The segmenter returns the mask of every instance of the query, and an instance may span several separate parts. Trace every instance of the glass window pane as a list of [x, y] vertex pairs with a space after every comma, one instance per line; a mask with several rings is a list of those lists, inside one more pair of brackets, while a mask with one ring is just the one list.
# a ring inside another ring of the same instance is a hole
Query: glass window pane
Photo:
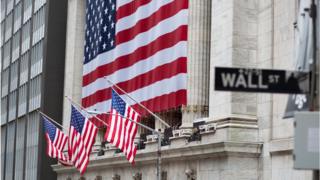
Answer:
[[9, 119], [7, 120], [11, 121], [15, 119], [16, 117], [16, 111], [17, 105], [16, 107], [17, 99], [17, 91], [13, 91], [15, 92], [10, 93], [9, 98]]
[[1, 99], [1, 125], [5, 124], [7, 120], [7, 104], [8, 104], [7, 100], [7, 96]]
[[22, 55], [20, 65], [20, 86], [25, 83], [27, 82], [28, 78], [28, 74], [29, 66], [28, 68], [29, 60], [29, 50], [28, 52]]
[[18, 130], [16, 136], [16, 146], [15, 171], [15, 180], [22, 180], [23, 178], [23, 166], [24, 154], [25, 148], [24, 150], [25, 132], [25, 126], [26, 122], [25, 118], [20, 118], [22, 119], [18, 119], [17, 124], [17, 128]]
[[16, 6], [14, 12], [14, 34], [21, 26], [21, 18], [22, 4], [20, 3], [17, 5]]
[[19, 31], [13, 36], [13, 40], [12, 55], [12, 62], [13, 62], [18, 59], [20, 54], [19, 55], [20, 51], [19, 53], [20, 49], [20, 31]]
[[[6, 126], [2, 126], [1, 129], [1, 172], [4, 172], [4, 162], [5, 150], [6, 130]], [[2, 174], [1, 177], [2, 179]]]
[[10, 70], [11, 77], [10, 88], [10, 92], [14, 91], [17, 87], [18, 83], [18, 63], [20, 62], [16, 61], [10, 66], [11, 72]]
[[11, 12], [6, 19], [5, 22], [5, 41], [6, 41], [11, 37], [12, 33], [12, 20], [13, 20], [12, 18], [13, 16]]
[[1, 97], [3, 97], [7, 95], [8, 94], [9, 80], [9, 68], [5, 69], [3, 72], [2, 70], [2, 74], [1, 77], [2, 75], [1, 90]]
[[27, 97], [27, 84], [25, 84], [19, 88], [19, 98], [18, 111], [18, 115], [19, 117], [25, 114], [26, 113]]
[[24, 25], [22, 29], [22, 45], [21, 54], [23, 54], [29, 49], [30, 45], [30, 21], [29, 21], [25, 24]]
[[27, 123], [27, 139], [26, 158], [27, 165], [26, 168], [26, 180], [32, 180], [36, 179], [37, 174], [38, 146], [39, 126], [39, 118], [38, 113], [34, 112], [30, 114], [29, 119]]
[[6, 166], [5, 175], [5, 179], [12, 179], [13, 177], [13, 168], [14, 150], [14, 144], [15, 128], [15, 123], [13, 122], [11, 123], [9, 123], [7, 127], [8, 127], [7, 138], [6, 156]]

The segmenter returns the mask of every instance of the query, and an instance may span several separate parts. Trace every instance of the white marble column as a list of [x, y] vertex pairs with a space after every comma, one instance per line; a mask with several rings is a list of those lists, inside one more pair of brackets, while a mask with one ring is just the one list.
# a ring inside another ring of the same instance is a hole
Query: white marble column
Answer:
[[210, 119], [218, 119], [235, 116], [244, 118], [249, 117], [255, 117], [257, 112], [256, 103], [257, 98], [255, 93], [223, 92], [214, 90], [214, 70], [216, 66], [237, 67], [256, 67], [257, 51], [257, 33], [258, 17], [257, 13], [258, 5], [258, 1], [256, 0], [239, 1], [235, 0], [227, 0], [223, 1], [219, 0], [212, 0], [212, 17], [211, 36], [212, 42], [211, 46], [210, 77], [210, 106], [209, 115]]
[[[82, 74], [83, 62], [84, 39], [85, 17], [85, 0], [69, 0], [68, 3], [67, 30], [66, 41], [66, 45], [65, 70], [64, 93], [65, 96], [68, 96], [78, 103], [82, 102], [81, 101]], [[69, 128], [71, 113], [71, 104], [69, 100], [64, 97], [63, 112], [63, 127]]]
[[210, 63], [210, 47], [211, 9], [211, 0], [189, 0], [189, 9], [188, 32], [188, 63], [187, 98], [187, 105], [182, 108], [182, 124], [181, 128], [188, 128], [192, 127], [193, 120], [199, 118], [208, 116], [209, 94], [209, 85]]

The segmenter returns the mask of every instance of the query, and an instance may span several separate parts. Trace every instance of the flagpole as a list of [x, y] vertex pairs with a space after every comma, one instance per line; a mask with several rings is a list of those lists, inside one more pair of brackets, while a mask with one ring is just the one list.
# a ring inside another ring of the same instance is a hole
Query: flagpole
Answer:
[[39, 110], [35, 110], [38, 112], [52, 122], [56, 125], [57, 125], [63, 129], [68, 131], [68, 129], [64, 128], [62, 125], [55, 121], [47, 115]]
[[152, 115], [162, 123], [169, 128], [171, 126], [169, 125], [163, 120], [158, 116], [155, 114], [150, 110], [146, 107], [136, 100], [125, 91], [117, 85], [113, 83], [108, 79], [107, 80], [106, 76], [104, 76], [104, 80], [105, 78], [110, 84], [114, 86], [122, 92], [132, 100], [138, 104], [138, 105], [144, 109], [149, 113]]
[[70, 102], [78, 107], [82, 110], [86, 112], [85, 113], [91, 117], [94, 117], [95, 118], [102, 123], [108, 127], [110, 126], [105, 122], [95, 115], [90, 114], [86, 109], [79, 104], [73, 101], [70, 97], [66, 96], [65, 96]]

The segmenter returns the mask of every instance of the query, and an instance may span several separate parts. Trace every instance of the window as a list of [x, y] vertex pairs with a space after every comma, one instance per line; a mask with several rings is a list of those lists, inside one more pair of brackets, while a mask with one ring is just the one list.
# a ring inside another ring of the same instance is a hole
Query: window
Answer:
[[25, 133], [25, 129], [26, 119], [24, 118], [20, 118], [22, 119], [18, 119], [17, 124], [17, 130], [18, 130], [16, 134], [16, 148], [15, 153], [16, 151], [15, 158], [15, 180], [22, 180], [23, 178], [23, 166], [24, 154], [25, 148], [24, 150]]
[[41, 42], [37, 44], [32, 48], [31, 61], [31, 67], [30, 78], [32, 78], [38, 75], [42, 72], [43, 53], [43, 41], [39, 41]]
[[17, 99], [17, 91], [13, 91], [15, 92], [10, 93], [9, 98], [9, 117], [8, 121], [11, 121], [15, 119], [16, 117], [16, 111], [17, 105], [16, 107]]
[[19, 81], [20, 86], [25, 83], [27, 82], [28, 78], [28, 74], [29, 66], [28, 68], [29, 60], [29, 50], [28, 52], [22, 55], [20, 63], [20, 83]]
[[20, 31], [19, 31], [13, 36], [12, 53], [12, 62], [13, 62], [18, 59], [20, 54], [19, 55], [20, 51], [19, 53], [20, 49]]
[[25, 84], [19, 88], [19, 95], [18, 110], [18, 117], [19, 117], [25, 114], [26, 113], [27, 97], [27, 84]]
[[41, 75], [40, 75], [31, 80], [30, 83], [29, 102], [29, 112], [30, 112], [40, 107], [41, 99]]
[[4, 49], [3, 56], [3, 69], [7, 68], [10, 64], [10, 54], [11, 40], [7, 42], [4, 46], [3, 51]]
[[22, 45], [21, 54], [25, 53], [29, 48], [30, 46], [30, 21], [28, 21], [22, 28], [22, 43], [21, 43]]
[[37, 179], [37, 171], [38, 151], [38, 146], [39, 126], [39, 116], [37, 112], [34, 112], [30, 114], [29, 119], [27, 123], [27, 136], [26, 155], [26, 162], [28, 162], [28, 164], [26, 167], [26, 180], [32, 180]]
[[8, 104], [7, 100], [7, 96], [1, 99], [1, 125], [5, 124], [7, 119], [7, 102]]
[[0, 26], [1, 26], [1, 30], [0, 34], [1, 32], [0, 43], [0, 47], [1, 45], [1, 48], [4, 43], [4, 36], [3, 38], [4, 28], [5, 22], [2, 22]]
[[31, 17], [32, 9], [32, 0], [24, 0], [24, 9], [23, 13], [24, 11], [23, 23], [27, 22], [30, 18]]
[[5, 5], [5, 0], [1, 0], [1, 16], [0, 21], [3, 21], [5, 17], [5, 8], [4, 3]]
[[11, 12], [6, 19], [5, 22], [5, 42], [11, 37], [12, 33], [12, 20], [13, 20], [12, 18], [13, 16]]
[[1, 88], [1, 94], [2, 92], [1, 97], [2, 97], [6, 96], [8, 93], [9, 77], [9, 68], [5, 69], [2, 73], [2, 77]]
[[7, 3], [7, 14], [8, 14], [12, 11], [14, 3], [14, 0], [7, 0], [6, 5]]
[[33, 17], [33, 39], [32, 43], [33, 45], [37, 43], [39, 41], [44, 37], [45, 17], [45, 7], [44, 5]]
[[20, 3], [15, 7], [14, 14], [14, 34], [21, 26], [21, 15], [22, 3]]
[[1, 172], [4, 172], [4, 164], [5, 148], [6, 132], [6, 126], [2, 126], [1, 129]]
[[13, 179], [13, 168], [14, 150], [14, 145], [15, 129], [15, 123], [13, 122], [11, 123], [9, 123], [7, 127], [8, 129], [7, 136], [6, 157], [6, 166], [5, 175], [5, 179]]
[[34, 5], [34, 12], [35, 12], [41, 8], [46, 2], [46, 0], [35, 0]]
[[10, 85], [10, 92], [14, 91], [17, 87], [18, 83], [18, 63], [20, 62], [16, 61], [10, 66], [11, 70], [10, 73], [11, 77], [10, 82], [11, 80]]

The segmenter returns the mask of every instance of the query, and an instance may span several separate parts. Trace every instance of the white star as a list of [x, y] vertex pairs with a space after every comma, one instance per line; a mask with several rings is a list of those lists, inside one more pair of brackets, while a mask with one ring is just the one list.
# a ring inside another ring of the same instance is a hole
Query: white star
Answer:
[[91, 54], [89, 54], [89, 59], [91, 59]]
[[106, 24], [103, 28], [104, 30], [105, 33], [107, 29], [107, 28]]
[[100, 19], [100, 24], [104, 23], [103, 22], [103, 19]]
[[115, 23], [113, 21], [111, 24], [112, 30], [114, 27]]
[[112, 4], [112, 10], [115, 10], [115, 6], [116, 5]]
[[108, 34], [108, 39], [110, 39], [111, 35], [110, 31]]
[[86, 31], [87, 37], [89, 34], [89, 30]]
[[103, 40], [102, 39], [102, 36], [99, 36], [99, 41]]
[[112, 47], [114, 43], [114, 42], [113, 39], [110, 43]]
[[90, 47], [86, 47], [86, 52], [88, 52], [89, 48]]
[[108, 8], [107, 8], [104, 10], [105, 14], [108, 14]]
[[106, 49], [106, 44], [104, 43], [103, 45], [103, 49]]
[[113, 16], [109, 15], [108, 17], [110, 22], [111, 21], [111, 17]]

